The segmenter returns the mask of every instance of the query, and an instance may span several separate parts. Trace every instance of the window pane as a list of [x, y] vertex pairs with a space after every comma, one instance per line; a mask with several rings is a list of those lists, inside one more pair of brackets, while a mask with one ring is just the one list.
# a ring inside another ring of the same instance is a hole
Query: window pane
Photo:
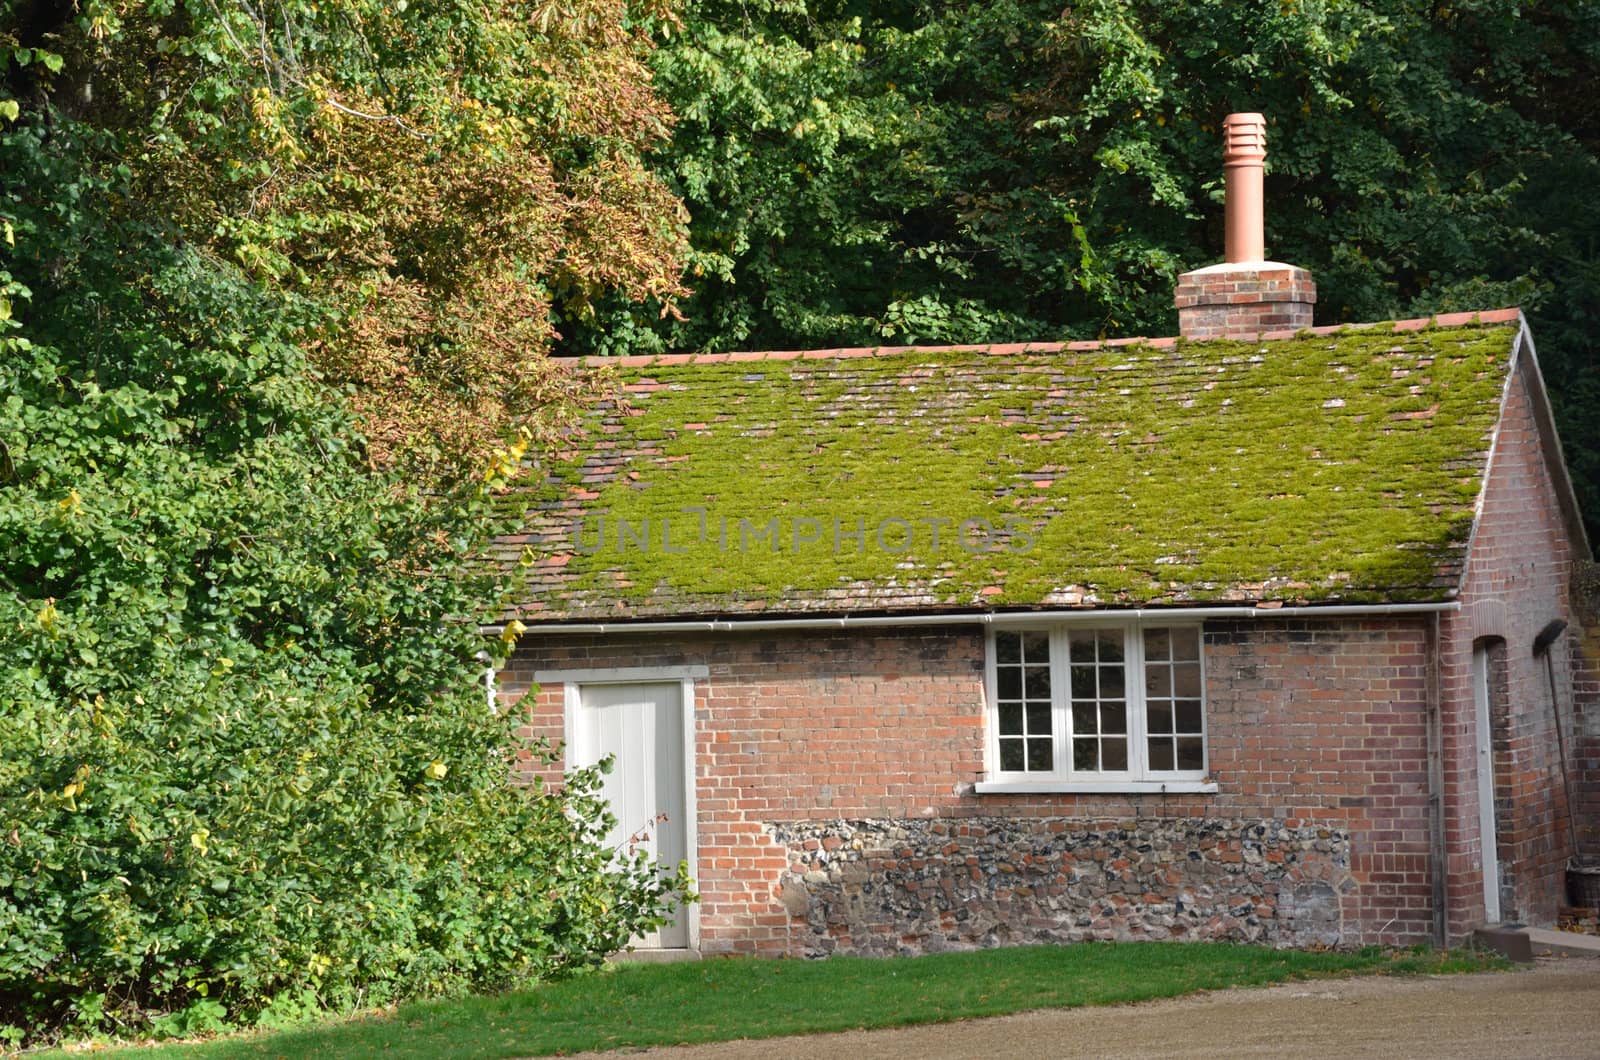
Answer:
[[1077, 735], [1092, 735], [1098, 733], [1097, 714], [1096, 706], [1092, 703], [1074, 703], [1072, 708], [1073, 732]]
[[998, 730], [1001, 735], [1021, 735], [1023, 731], [1023, 709], [1021, 703], [1000, 703], [998, 710]]
[[1203, 732], [1201, 704], [1199, 700], [1179, 700], [1176, 704], [1176, 731], [1182, 733], [1197, 734]]
[[1152, 734], [1170, 734], [1172, 730], [1173, 714], [1171, 704], [1163, 702], [1151, 702], [1148, 707], [1147, 721], [1148, 731]]
[[1048, 702], [1042, 703], [1028, 703], [1026, 712], [1027, 731], [1029, 735], [1047, 735], [1051, 733], [1051, 708]]
[[1147, 630], [1144, 638], [1146, 658], [1153, 661], [1167, 660], [1171, 658], [1171, 638], [1168, 630], [1163, 629]]
[[[1155, 776], [1206, 769], [1204, 746], [1205, 718], [1201, 631], [1195, 627], [1138, 629], [1069, 627], [1065, 629], [997, 631], [994, 635], [995, 737], [1000, 771], [1015, 774], [1130, 773], [1137, 757], [1139, 769]], [[1141, 636], [1142, 673], [1128, 673], [1126, 648], [1131, 635]], [[1056, 713], [1061, 699], [1066, 699], [1068, 733], [1060, 733]], [[1065, 638], [1065, 658], [1050, 659], [1051, 638]], [[1137, 756], [1129, 743], [1136, 728], [1147, 744]], [[1058, 751], [1071, 761], [1056, 761]]]
[[996, 658], [998, 663], [1020, 663], [1021, 641], [1020, 634], [1005, 632], [997, 632], [995, 636]]
[[1100, 713], [1101, 729], [1102, 733], [1127, 733], [1125, 704], [1120, 701], [1107, 701], [1102, 703]]
[[1123, 662], [1123, 634], [1119, 631], [1102, 631], [1097, 636], [1099, 657], [1100, 662]]
[[1030, 666], [1025, 667], [1026, 675], [1026, 697], [1030, 699], [1048, 700], [1051, 694], [1050, 679], [1050, 669], [1046, 666]]
[[[1196, 627], [1145, 631], [1147, 667], [1145, 676], [1148, 767], [1152, 773], [1201, 770], [1205, 769], [1203, 744], [1204, 721], [1202, 668], [1200, 662], [1201, 634]], [[1166, 648], [1171, 662], [1161, 662], [1157, 652]]]
[[1092, 666], [1080, 666], [1076, 665], [1071, 667], [1071, 695], [1074, 700], [1093, 700], [1097, 696], [1096, 668]]

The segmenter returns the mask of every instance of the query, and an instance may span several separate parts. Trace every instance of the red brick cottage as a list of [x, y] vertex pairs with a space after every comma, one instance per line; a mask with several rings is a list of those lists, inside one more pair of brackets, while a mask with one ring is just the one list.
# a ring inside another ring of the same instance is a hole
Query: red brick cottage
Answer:
[[[598, 406], [538, 487], [521, 494], [527, 531], [500, 544], [534, 572], [517, 618], [529, 628], [498, 682], [500, 700], [576, 764], [616, 755], [608, 793], [621, 818], [618, 834], [646, 833], [663, 859], [687, 860], [702, 897], [648, 945], [716, 952], [884, 954], [1088, 938], [1234, 938], [1281, 944], [1454, 941], [1488, 921], [1549, 922], [1562, 898], [1570, 822], [1558, 746], [1571, 748], [1581, 631], [1568, 584], [1587, 549], [1528, 331], [1517, 310], [1344, 328], [1308, 328], [1314, 287], [1304, 271], [1253, 259], [1186, 274], [1177, 293], [1184, 330], [1216, 339], [658, 356], [620, 360], [620, 396]], [[1555, 619], [1569, 626], [1538, 656], [1533, 641]]]

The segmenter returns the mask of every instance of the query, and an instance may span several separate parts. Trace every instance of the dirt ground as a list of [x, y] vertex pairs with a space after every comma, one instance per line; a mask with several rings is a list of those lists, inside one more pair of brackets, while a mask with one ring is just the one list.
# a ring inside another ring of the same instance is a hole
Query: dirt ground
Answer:
[[1001, 1060], [1012, 1057], [1182, 1058], [1233, 1057], [1536, 1058], [1600, 1057], [1600, 960], [1567, 958], [1541, 961], [1530, 969], [1503, 973], [1397, 979], [1374, 977], [1233, 990], [1131, 1006], [1048, 1011], [930, 1026], [644, 1050], [654, 1060], [769, 1060], [774, 1057], [848, 1057], [854, 1060]]

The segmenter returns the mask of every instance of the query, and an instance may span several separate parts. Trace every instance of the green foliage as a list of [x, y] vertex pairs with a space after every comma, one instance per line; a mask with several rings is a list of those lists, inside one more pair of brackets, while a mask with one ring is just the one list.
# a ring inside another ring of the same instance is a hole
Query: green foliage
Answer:
[[514, 419], [531, 429], [572, 395], [545, 359], [553, 303], [577, 314], [602, 291], [670, 299], [676, 291], [681, 207], [643, 164], [641, 153], [667, 135], [669, 116], [643, 66], [651, 30], [669, 23], [656, 0], [571, 0], [533, 5], [363, 0], [268, 0], [254, 5], [160, 0], [87, 0], [77, 5], [0, 0], [0, 115], [49, 106], [106, 134], [105, 153], [127, 169], [133, 191], [116, 209], [166, 222], [190, 242], [240, 267], [254, 280], [334, 309], [307, 352], [332, 383], [351, 386], [374, 460], [434, 473], [484, 456]]
[[1228, 111], [1259, 110], [1269, 119], [1268, 255], [1311, 269], [1318, 283], [1320, 324], [1519, 304], [1530, 313], [1590, 520], [1600, 520], [1600, 370], [1590, 338], [1600, 324], [1600, 138], [1585, 117], [1600, 56], [1600, 6], [1590, 3], [1218, 0], [997, 0], [993, 3], [699, 0], [686, 8], [684, 28], [652, 57], [661, 89], [679, 115], [671, 147], [657, 162], [693, 217], [682, 321], [612, 301], [589, 328], [568, 321], [565, 348], [575, 352], [765, 349], [896, 343], [1016, 341], [1175, 333], [1174, 276], [1221, 257], [1219, 121]]
[[40, 1039], [58, 1033], [197, 1033], [310, 1004], [343, 1007], [467, 989], [493, 989], [586, 967], [659, 919], [669, 890], [685, 885], [603, 844], [607, 823], [593, 772], [572, 777], [561, 794], [507, 783], [517, 756], [544, 753], [517, 740], [517, 721], [486, 710], [478, 622], [499, 595], [470, 557], [487, 524], [488, 495], [475, 488], [427, 498], [400, 479], [371, 474], [350, 415], [314, 379], [302, 350], [327, 322], [326, 305], [267, 287], [134, 205], [144, 190], [116, 153], [118, 138], [43, 106], [0, 131], [0, 212], [14, 238], [0, 282], [0, 630], [0, 1022]]

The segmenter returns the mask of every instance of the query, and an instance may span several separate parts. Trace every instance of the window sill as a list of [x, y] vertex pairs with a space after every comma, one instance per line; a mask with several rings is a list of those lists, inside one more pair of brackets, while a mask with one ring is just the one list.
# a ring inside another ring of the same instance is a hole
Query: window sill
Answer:
[[1024, 794], [1215, 794], [1218, 790], [1217, 782], [1209, 780], [1170, 780], [1166, 781], [1114, 781], [1092, 782], [1038, 781], [999, 781], [979, 782], [974, 785], [974, 792], [979, 795]]

